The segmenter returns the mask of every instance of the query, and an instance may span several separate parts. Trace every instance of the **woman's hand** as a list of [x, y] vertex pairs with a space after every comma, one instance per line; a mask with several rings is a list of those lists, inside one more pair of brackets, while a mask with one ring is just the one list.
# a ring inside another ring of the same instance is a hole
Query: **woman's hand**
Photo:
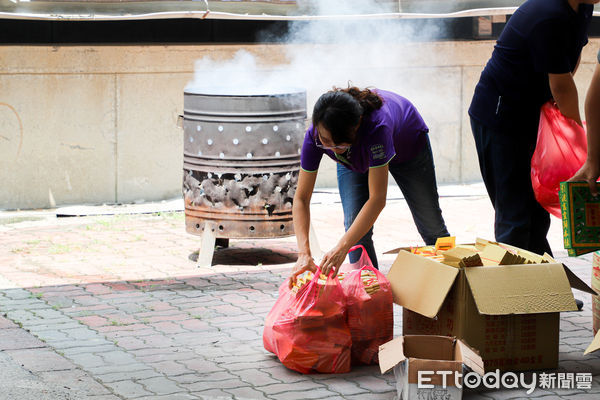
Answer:
[[308, 270], [314, 272], [318, 269], [311, 255], [304, 254], [300, 254], [295, 265], [289, 280], [289, 288], [292, 288], [296, 282], [297, 276]]
[[598, 190], [596, 182], [600, 174], [600, 166], [597, 165], [597, 163], [591, 162], [590, 163], [588, 159], [584, 164], [575, 174], [574, 176], [569, 179], [569, 181], [586, 181], [588, 184], [591, 192], [593, 196], [598, 196]]
[[342, 246], [338, 244], [331, 250], [325, 254], [321, 262], [321, 270], [324, 275], [329, 276], [330, 271], [334, 271], [332, 277], [336, 276], [339, 268], [345, 259], [349, 249]]

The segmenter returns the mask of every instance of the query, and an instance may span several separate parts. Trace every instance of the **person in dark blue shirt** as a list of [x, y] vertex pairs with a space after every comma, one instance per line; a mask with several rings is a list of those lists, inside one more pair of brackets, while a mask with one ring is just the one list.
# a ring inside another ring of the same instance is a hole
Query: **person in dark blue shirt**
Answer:
[[573, 78], [578, 65], [582, 48], [587, 42], [587, 31], [593, 12], [593, 7], [599, 0], [528, 0], [516, 10], [509, 20], [499, 38], [476, 87], [469, 111], [482, 176], [495, 210], [495, 239], [539, 254], [552, 253], [546, 237], [550, 223], [550, 216], [535, 199], [530, 178], [530, 163], [536, 144], [540, 110], [544, 103], [553, 98], [563, 114], [581, 124], [577, 91]]

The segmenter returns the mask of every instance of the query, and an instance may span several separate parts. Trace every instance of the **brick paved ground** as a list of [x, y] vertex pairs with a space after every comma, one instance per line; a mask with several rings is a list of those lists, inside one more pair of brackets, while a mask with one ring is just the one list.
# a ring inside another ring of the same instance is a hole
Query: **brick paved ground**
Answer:
[[[182, 213], [173, 213], [45, 219], [6, 224], [24, 215], [4, 212], [0, 216], [0, 273], [0, 328], [0, 399], [27, 398], [23, 392], [37, 399], [194, 399], [201, 398], [280, 399], [342, 398], [349, 399], [392, 399], [395, 392], [395, 380], [392, 374], [381, 375], [377, 366], [356, 368], [347, 375], [302, 375], [287, 369], [262, 348], [262, 329], [265, 317], [276, 299], [278, 287], [288, 275], [295, 259], [295, 238], [231, 242], [232, 248], [217, 251], [212, 268], [197, 269], [190, 256], [197, 248], [200, 238], [185, 234]], [[576, 294], [586, 302], [582, 313], [563, 313], [561, 319], [560, 372], [590, 372], [594, 375], [593, 390], [536, 390], [530, 397], [520, 390], [468, 391], [467, 399], [504, 399], [534, 397], [577, 399], [597, 399], [600, 394], [600, 355], [581, 355], [592, 339], [589, 295]], [[462, 242], [473, 241], [476, 236], [492, 238], [492, 211], [486, 196], [460, 197], [460, 193], [481, 193], [480, 185], [457, 190], [446, 188], [443, 192], [459, 194], [442, 198], [441, 203], [449, 229]], [[420, 240], [404, 201], [393, 192], [374, 230], [378, 253], [398, 246], [419, 244]], [[341, 207], [336, 196], [323, 193], [315, 197], [312, 212], [321, 247], [328, 250], [343, 232]], [[554, 220], [550, 238], [556, 256], [565, 261], [583, 280], [590, 282], [590, 256], [566, 260], [562, 246], [559, 220]], [[401, 309], [395, 305], [395, 335], [401, 334]], [[380, 263], [385, 272], [391, 266], [394, 256], [381, 254]]]

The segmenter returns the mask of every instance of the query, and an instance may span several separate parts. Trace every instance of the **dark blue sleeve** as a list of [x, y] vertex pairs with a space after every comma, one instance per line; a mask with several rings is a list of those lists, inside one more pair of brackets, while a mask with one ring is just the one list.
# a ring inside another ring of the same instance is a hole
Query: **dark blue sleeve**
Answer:
[[569, 46], [575, 45], [569, 42], [569, 29], [564, 20], [556, 19], [551, 19], [541, 23], [533, 29], [529, 38], [529, 43], [533, 64], [536, 71], [546, 73], [559, 74], [571, 72], [575, 69], [575, 65], [571, 65], [569, 57], [571, 50]]

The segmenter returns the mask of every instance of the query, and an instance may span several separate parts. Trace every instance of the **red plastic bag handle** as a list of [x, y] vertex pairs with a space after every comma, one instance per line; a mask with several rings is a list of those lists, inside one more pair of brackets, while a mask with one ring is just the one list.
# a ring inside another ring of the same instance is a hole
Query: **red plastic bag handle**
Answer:
[[366, 253], [366, 249], [365, 248], [362, 244], [359, 244], [354, 246], [349, 249], [348, 253], [350, 253], [356, 250], [361, 249], [362, 249], [363, 252]]

